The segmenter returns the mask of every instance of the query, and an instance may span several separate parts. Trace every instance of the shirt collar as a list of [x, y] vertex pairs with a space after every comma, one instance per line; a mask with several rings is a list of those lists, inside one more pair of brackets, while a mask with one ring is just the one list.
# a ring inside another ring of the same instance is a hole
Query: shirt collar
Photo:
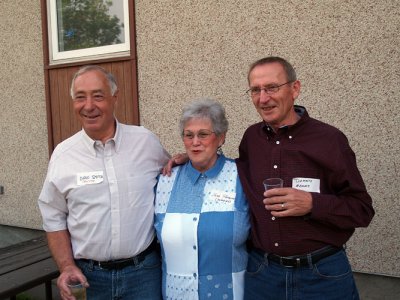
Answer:
[[[308, 113], [305, 107], [298, 105], [294, 105], [294, 109], [297, 114], [300, 118], [295, 124], [291, 125], [285, 125], [279, 128], [281, 131], [281, 129], [286, 130], [290, 128], [296, 128], [305, 122], [309, 117]], [[263, 121], [262, 123], [261, 121], [263, 131], [267, 133], [268, 134], [274, 134], [274, 131], [271, 126], [266, 123]]]
[[193, 184], [195, 184], [198, 179], [202, 176], [206, 177], [207, 178], [212, 178], [217, 176], [220, 172], [225, 164], [226, 158], [224, 155], [218, 155], [216, 162], [213, 167], [203, 173], [202, 173], [195, 169], [190, 160], [186, 165], [186, 172], [189, 179], [192, 183]]
[[[96, 144], [100, 141], [94, 140], [88, 136], [84, 129], [81, 130], [82, 134], [82, 138], [83, 142], [86, 146], [91, 154], [96, 157]], [[122, 141], [122, 130], [121, 125], [115, 118], [116, 126], [116, 131], [114, 137], [108, 140], [109, 141], [113, 141], [113, 142], [115, 146], [115, 152], [118, 152], [119, 149]]]

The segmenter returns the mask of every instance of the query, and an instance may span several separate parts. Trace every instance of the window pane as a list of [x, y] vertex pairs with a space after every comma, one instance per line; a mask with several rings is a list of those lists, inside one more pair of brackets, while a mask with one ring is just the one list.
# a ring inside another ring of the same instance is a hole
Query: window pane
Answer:
[[125, 39], [124, 12], [123, 1], [117, 0], [113, 1], [109, 0], [57, 0], [57, 19], [58, 41], [58, 52], [84, 49], [110, 45], [125, 44]]

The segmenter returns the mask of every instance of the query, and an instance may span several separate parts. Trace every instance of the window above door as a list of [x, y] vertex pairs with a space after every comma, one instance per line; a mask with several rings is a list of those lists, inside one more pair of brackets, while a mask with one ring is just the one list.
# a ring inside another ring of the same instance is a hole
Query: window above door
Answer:
[[69, 63], [107, 58], [113, 58], [130, 55], [130, 36], [129, 15], [128, 0], [47, 0], [49, 55], [49, 61], [50, 65]]

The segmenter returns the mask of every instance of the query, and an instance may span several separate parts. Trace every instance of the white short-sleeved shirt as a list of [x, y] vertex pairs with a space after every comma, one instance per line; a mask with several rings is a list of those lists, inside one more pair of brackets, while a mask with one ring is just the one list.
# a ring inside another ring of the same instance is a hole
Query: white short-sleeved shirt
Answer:
[[84, 258], [102, 261], [131, 257], [145, 250], [151, 242], [154, 236], [153, 222], [154, 210], [154, 190], [161, 168], [167, 163], [169, 156], [155, 135], [144, 127], [125, 125], [117, 122], [117, 127], [115, 136], [103, 145], [100, 141], [94, 141], [82, 130], [58, 145], [54, 151], [50, 160], [47, 175], [39, 199], [39, 206], [42, 214], [44, 230], [50, 232], [68, 229], [70, 233], [74, 259]]

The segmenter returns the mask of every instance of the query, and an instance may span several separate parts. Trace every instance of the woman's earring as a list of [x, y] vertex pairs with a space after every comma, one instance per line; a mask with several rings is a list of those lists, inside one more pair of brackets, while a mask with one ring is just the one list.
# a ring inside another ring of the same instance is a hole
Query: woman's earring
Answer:
[[221, 144], [219, 147], [218, 145], [217, 151], [218, 156], [219, 155], [223, 155], [222, 146]]

